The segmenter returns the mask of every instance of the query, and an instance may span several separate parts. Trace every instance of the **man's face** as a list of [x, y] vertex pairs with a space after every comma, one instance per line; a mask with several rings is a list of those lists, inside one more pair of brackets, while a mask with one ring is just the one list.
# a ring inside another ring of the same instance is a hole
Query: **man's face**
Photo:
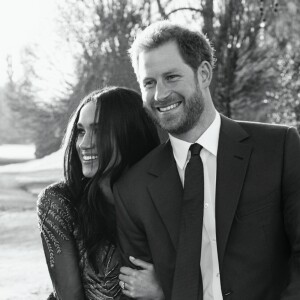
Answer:
[[175, 42], [169, 42], [157, 48], [149, 51], [140, 53], [139, 57], [138, 72], [139, 81], [145, 108], [149, 115], [153, 118], [155, 122], [174, 136], [186, 133], [193, 128], [200, 122], [200, 117], [204, 107], [204, 100], [202, 94], [201, 88], [199, 84], [197, 75], [191, 67], [185, 63], [180, 54], [177, 46]]

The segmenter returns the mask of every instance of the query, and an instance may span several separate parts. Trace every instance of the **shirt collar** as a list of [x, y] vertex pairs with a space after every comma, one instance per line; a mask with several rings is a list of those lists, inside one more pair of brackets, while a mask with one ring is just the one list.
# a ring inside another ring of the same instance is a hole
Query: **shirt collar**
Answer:
[[[199, 138], [196, 142], [197, 143], [203, 146], [204, 150], [205, 149], [215, 156], [217, 156], [218, 143], [219, 139], [219, 135], [221, 123], [221, 119], [219, 113], [216, 113], [215, 119], [203, 134]], [[187, 160], [189, 148], [192, 143], [187, 142], [179, 139], [169, 134], [170, 141], [172, 146], [174, 157], [176, 161], [178, 166], [183, 169]]]

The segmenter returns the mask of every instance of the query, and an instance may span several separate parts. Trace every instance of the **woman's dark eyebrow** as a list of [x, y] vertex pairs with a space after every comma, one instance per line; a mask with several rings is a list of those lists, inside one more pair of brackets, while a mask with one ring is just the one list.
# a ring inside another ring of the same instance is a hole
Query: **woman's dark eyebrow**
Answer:
[[[98, 127], [99, 123], [92, 123], [88, 126], [93, 128], [95, 127]], [[79, 128], [80, 128], [84, 127], [82, 123], [77, 123], [76, 127]]]
[[91, 126], [89, 127], [95, 128], [93, 127], [98, 127], [99, 123], [93, 123], [89, 125]]

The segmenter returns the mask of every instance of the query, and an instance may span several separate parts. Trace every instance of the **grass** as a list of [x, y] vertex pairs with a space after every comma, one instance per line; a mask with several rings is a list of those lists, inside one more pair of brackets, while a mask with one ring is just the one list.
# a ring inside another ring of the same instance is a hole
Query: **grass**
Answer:
[[[0, 195], [0, 296], [1, 300], [38, 300], [47, 299], [52, 289], [52, 287], [45, 260], [42, 248], [41, 240], [37, 226], [36, 205], [37, 195], [43, 188], [61, 178], [61, 170], [56, 168], [39, 170], [33, 168], [30, 172], [27, 166], [25, 171], [21, 171], [22, 166], [15, 165], [13, 171], [5, 172], [5, 167], [0, 167]], [[14, 171], [20, 168], [20, 172]]]
[[28, 210], [26, 211], [8, 211], [0, 213], [0, 250], [1, 254], [0, 261], [0, 281], [1, 299], [6, 300], [37, 300], [46, 299], [51, 291], [51, 282], [49, 277], [40, 239], [39, 232], [37, 226], [36, 210]]

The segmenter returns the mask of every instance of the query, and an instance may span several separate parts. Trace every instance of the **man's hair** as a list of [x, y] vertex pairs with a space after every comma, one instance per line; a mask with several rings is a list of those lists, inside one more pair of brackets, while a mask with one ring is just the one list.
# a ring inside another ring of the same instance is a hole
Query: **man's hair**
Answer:
[[199, 32], [190, 30], [189, 28], [165, 20], [163, 21], [159, 21], [150, 25], [143, 30], [136, 38], [128, 52], [136, 75], [138, 78], [138, 64], [139, 54], [142, 52], [151, 50], [159, 47], [168, 42], [174, 41], [177, 45], [182, 58], [188, 66], [189, 65], [195, 72], [203, 61], [208, 61], [213, 68], [215, 63], [214, 50], [206, 36]]

